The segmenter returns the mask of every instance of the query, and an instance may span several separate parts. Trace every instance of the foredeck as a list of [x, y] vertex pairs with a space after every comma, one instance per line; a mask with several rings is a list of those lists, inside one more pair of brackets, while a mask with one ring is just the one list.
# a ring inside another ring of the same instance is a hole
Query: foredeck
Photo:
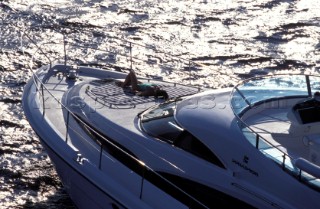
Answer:
[[[85, 92], [97, 101], [104, 104], [108, 106], [113, 105], [118, 107], [125, 106], [130, 106], [134, 107], [139, 104], [154, 102], [157, 99], [152, 96], [146, 97], [138, 96], [133, 93], [132, 92], [130, 87], [124, 88], [119, 87], [115, 83], [116, 80], [112, 79], [108, 79], [106, 80], [95, 80], [90, 82], [91, 88]], [[159, 87], [167, 92], [170, 98], [176, 98], [193, 94], [198, 93], [200, 89], [193, 87], [184, 86], [175, 84], [158, 81], [152, 81], [152, 83], [156, 83]], [[139, 80], [145, 82], [150, 82], [150, 80], [144, 79]]]
[[[141, 177], [138, 173], [132, 172], [132, 168], [122, 164], [122, 160], [132, 160], [127, 164], [138, 164], [132, 167], [143, 166], [128, 153], [122, 150], [122, 145], [115, 140], [123, 136], [130, 137], [124, 132], [130, 128], [135, 129], [137, 112], [143, 110], [142, 107], [147, 107], [156, 103], [164, 102], [164, 99], [157, 99], [153, 97], [141, 97], [130, 93], [127, 89], [123, 89], [115, 84], [116, 80], [122, 79], [122, 76], [113, 76], [115, 72], [107, 71], [100, 71], [106, 79], [97, 79], [95, 72], [89, 75], [88, 71], [79, 73], [77, 79], [69, 79], [63, 71], [51, 69], [52, 70], [46, 70], [46, 74], [39, 73], [34, 75], [34, 81], [26, 97], [34, 96], [34, 103], [28, 105], [29, 114], [30, 118], [35, 115], [45, 120], [35, 120], [33, 125], [44, 143], [71, 164], [81, 168], [83, 173], [92, 173], [93, 168], [100, 172], [94, 172], [98, 180], [95, 180], [99, 188], [111, 190], [110, 185], [115, 185], [116, 189], [123, 186], [125, 192], [129, 184], [128, 194], [135, 196], [137, 194], [144, 192], [143, 200], [140, 195], [141, 205], [150, 203], [150, 198], [148, 194], [157, 194], [157, 197], [164, 198], [170, 200], [170, 206], [177, 208], [183, 206], [184, 203], [172, 197], [160, 189], [147, 182], [141, 184]], [[158, 81], [168, 93], [171, 99], [178, 97], [197, 93], [200, 89], [192, 87]], [[95, 121], [100, 125], [101, 130], [111, 129], [115, 130], [106, 137], [96, 132], [98, 127], [94, 127], [94, 124], [87, 124], [77, 116], [85, 117], [88, 116], [88, 120], [100, 117], [104, 119]], [[90, 104], [95, 104], [100, 103], [98, 112], [90, 112]], [[117, 134], [118, 138], [114, 137], [114, 139], [112, 134]], [[126, 105], [130, 108], [125, 108], [118, 111]], [[53, 135], [45, 135], [54, 131]], [[117, 126], [123, 122], [124, 126]], [[100, 182], [102, 176], [105, 181]], [[107, 116], [112, 116], [108, 121]], [[112, 127], [107, 125], [112, 122]], [[192, 201], [197, 201], [190, 196]], [[65, 158], [65, 156], [71, 156], [71, 158]], [[173, 184], [169, 186], [176, 188]], [[132, 139], [130, 143], [135, 143]], [[94, 133], [98, 135], [89, 135]], [[83, 104], [87, 104], [84, 108]], [[144, 175], [142, 178], [144, 182]]]
[[[113, 72], [104, 71], [104, 76], [100, 76], [107, 79], [98, 79], [94, 75], [90, 76], [87, 71], [82, 72], [80, 71], [76, 80], [68, 79], [64, 73], [58, 70], [50, 72], [43, 81], [44, 87], [43, 85], [44, 102], [43, 106], [45, 115], [52, 124], [62, 135], [67, 137], [67, 112], [64, 107], [71, 108], [72, 113], [75, 110], [72, 108], [84, 105], [98, 112], [109, 121], [114, 124], [120, 124], [126, 128], [133, 129], [135, 124], [132, 121], [139, 112], [153, 105], [163, 102], [165, 101], [159, 97], [159, 99], [152, 96], [146, 97], [134, 95], [129, 88], [121, 88], [114, 82], [121, 80], [125, 77], [126, 74], [113, 76]], [[170, 99], [171, 99], [194, 94], [202, 91], [199, 88], [155, 80], [143, 79], [138, 79], [143, 82], [150, 82], [155, 83], [168, 93]], [[93, 114], [90, 110], [83, 109], [79, 112], [86, 111], [90, 111], [85, 114]], [[121, 114], [120, 115], [118, 109], [122, 109]], [[68, 96], [64, 95], [68, 91]]]

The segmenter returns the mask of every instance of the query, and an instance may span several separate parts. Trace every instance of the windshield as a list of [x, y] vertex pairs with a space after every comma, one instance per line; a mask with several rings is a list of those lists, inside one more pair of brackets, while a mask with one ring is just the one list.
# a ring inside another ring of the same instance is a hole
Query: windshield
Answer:
[[145, 112], [141, 115], [141, 126], [144, 131], [148, 134], [152, 136], [168, 142], [173, 144], [173, 142], [183, 130], [177, 123], [175, 120], [174, 116], [176, 108], [177, 102], [180, 102], [175, 100], [176, 101], [167, 102], [151, 108]]
[[320, 80], [319, 78], [312, 77], [308, 78], [310, 83], [309, 88], [307, 83], [306, 75], [294, 75], [290, 76], [286, 75], [277, 75], [275, 76], [270, 76], [252, 79], [247, 81], [240, 85], [235, 88], [232, 97], [231, 104], [234, 111], [237, 115], [241, 115], [245, 109], [254, 106], [256, 103], [272, 99], [286, 98], [291, 97], [308, 97], [308, 87], [312, 92], [314, 92], [319, 88]]

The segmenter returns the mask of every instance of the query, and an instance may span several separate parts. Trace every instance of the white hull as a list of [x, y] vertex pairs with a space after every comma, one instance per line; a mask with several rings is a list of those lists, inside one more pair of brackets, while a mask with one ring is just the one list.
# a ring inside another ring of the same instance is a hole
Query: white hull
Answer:
[[62, 158], [54, 151], [43, 142], [45, 141], [41, 139], [42, 143], [44, 146], [50, 158], [53, 163], [66, 191], [77, 207], [77, 208], [82, 209], [94, 208], [97, 209], [124, 209], [127, 208], [111, 196], [108, 192], [103, 190], [97, 185], [84, 175], [78, 170], [68, 163], [68, 161]]
[[[51, 101], [46, 99], [47, 105], [44, 110], [39, 104], [43, 101], [39, 97], [39, 91], [37, 91], [31, 80], [25, 87], [25, 92], [23, 96], [23, 104], [25, 113], [31, 125], [41, 140], [53, 162], [67, 192], [79, 209], [86, 209], [90, 208], [97, 209], [137, 208], [142, 209], [149, 209], [154, 208], [165, 209], [172, 206], [177, 209], [184, 209], [189, 208], [148, 182], [141, 176], [132, 171], [129, 167], [124, 166], [105, 151], [101, 155], [101, 165], [98, 163], [100, 155], [99, 150], [99, 146], [93, 145], [90, 138], [82, 137], [78, 138], [81, 130], [74, 120], [70, 118], [69, 130], [67, 132], [65, 122], [61, 123], [61, 121], [67, 120], [63, 114], [64, 110]], [[89, 160], [85, 159], [81, 161], [78, 154], [79, 152], [78, 148], [84, 150], [90, 158]], [[53, 109], [58, 111], [52, 112]]]
[[[79, 209], [116, 209], [120, 208], [137, 209], [146, 209], [229, 208], [235, 206], [240, 209], [259, 208], [319, 208], [320, 188], [320, 164], [317, 160], [320, 135], [320, 110], [315, 106], [308, 107], [300, 100], [311, 96], [318, 88], [315, 84], [320, 83], [320, 77], [295, 76], [288, 82], [288, 77], [258, 79], [242, 83], [233, 89], [229, 88], [213, 90], [145, 78], [138, 78], [141, 83], [158, 85], [168, 93], [170, 99], [166, 101], [153, 96], [145, 97], [132, 93], [133, 88], [124, 88], [119, 86], [119, 82], [126, 80], [126, 73], [78, 65], [74, 66], [59, 64], [40, 68], [25, 87], [23, 98], [24, 111], [29, 122], [44, 144], [68, 193]], [[318, 116], [308, 120], [313, 113]], [[295, 108], [297, 104], [299, 108], [298, 114]]]

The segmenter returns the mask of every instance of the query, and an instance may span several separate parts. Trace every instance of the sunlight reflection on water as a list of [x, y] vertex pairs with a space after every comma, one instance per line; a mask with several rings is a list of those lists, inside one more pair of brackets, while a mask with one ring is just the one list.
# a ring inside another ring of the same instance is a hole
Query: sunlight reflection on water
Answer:
[[[320, 35], [319, 18], [320, 0], [307, 1], [247, 0], [243, 1], [233, 0], [133, 0], [118, 1], [114, 0], [31, 0], [27, 1], [19, 0], [5, 0], [0, 2], [0, 24], [2, 29], [0, 33], [0, 66], [2, 82], [1, 88], [6, 89], [5, 79], [16, 74], [15, 68], [23, 64], [19, 43], [20, 29], [15, 26], [18, 24], [25, 27], [37, 25], [42, 26], [52, 24], [89, 29], [96, 32], [103, 31], [109, 34], [151, 46], [156, 49], [176, 55], [182, 58], [191, 59], [200, 65], [193, 72], [193, 83], [217, 88], [234, 85], [236, 81], [240, 80], [249, 75], [264, 74], [280, 71], [284, 73], [291, 72], [319, 73], [320, 65]], [[32, 189], [17, 191], [13, 200], [18, 200], [15, 206], [20, 207], [29, 195], [29, 201], [39, 202], [28, 205], [37, 208], [43, 208], [47, 206], [46, 197], [38, 196]], [[10, 192], [15, 185], [8, 181], [2, 185], [8, 185], [8, 189], [4, 192], [0, 192], [0, 197], [6, 201], [3, 205], [9, 205], [13, 197]], [[184, 75], [175, 73], [163, 68], [162, 71], [150, 73], [160, 73], [174, 81], [182, 82]], [[40, 38], [57, 39], [56, 34], [34, 34], [36, 42]], [[6, 136], [10, 136], [12, 129], [1, 127]], [[11, 155], [5, 162], [14, 165]], [[66, 202], [64, 206], [59, 205], [55, 208], [72, 207]], [[102, 54], [100, 60], [107, 59], [109, 54]], [[98, 35], [91, 42], [98, 43], [99, 39]], [[58, 199], [61, 194], [57, 192], [53, 197]], [[14, 173], [17, 166], [8, 169], [13, 169], [8, 173]], [[2, 111], [6, 111], [6, 107], [1, 102]], [[179, 67], [185, 70], [186, 66], [180, 63]], [[10, 71], [14, 72], [9, 75], [2, 75]], [[8, 97], [14, 93], [9, 89]], [[154, 57], [150, 62], [158, 62]], [[17, 137], [12, 139], [21, 143]], [[17, 121], [22, 117], [19, 114]]]

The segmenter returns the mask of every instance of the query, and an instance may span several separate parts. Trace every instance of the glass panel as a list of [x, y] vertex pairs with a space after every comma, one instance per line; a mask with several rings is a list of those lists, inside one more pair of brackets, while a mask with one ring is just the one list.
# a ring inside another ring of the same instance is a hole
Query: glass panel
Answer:
[[316, 91], [320, 91], [320, 77], [312, 76], [310, 76], [309, 81], [310, 79], [310, 84], [312, 96]]
[[177, 102], [173, 100], [173, 102], [161, 104], [146, 111], [141, 117], [141, 125], [143, 129], [146, 133], [150, 135], [171, 143], [176, 139], [183, 130], [176, 122], [174, 118], [174, 114], [176, 107]]
[[[239, 115], [247, 108], [256, 103], [275, 99], [292, 97], [295, 98], [305, 98], [310, 101], [308, 89], [309, 86], [313, 96], [315, 92], [320, 91], [320, 77], [316, 76], [296, 75], [278, 75], [276, 76], [261, 78], [255, 78], [238, 86], [238, 92], [235, 88], [231, 99], [231, 104], [235, 114]], [[279, 148], [273, 146], [267, 143], [263, 138], [259, 138], [259, 143], [258, 148], [263, 154], [285, 168], [285, 171], [298, 178], [299, 177], [300, 169], [296, 167], [290, 157]], [[253, 146], [256, 146], [256, 133], [255, 133], [244, 125], [240, 120], [239, 125], [244, 135]], [[318, 188], [320, 184], [320, 180], [301, 170], [301, 180], [302, 182]], [[308, 119], [308, 120], [317, 114], [313, 111], [305, 115]], [[286, 155], [286, 157], [283, 166], [283, 156]], [[307, 85], [308, 77], [310, 82], [310, 86]], [[306, 111], [311, 111], [310, 108]]]
[[[279, 76], [260, 78], [256, 78], [245, 83], [237, 87], [240, 92], [235, 90], [232, 96], [231, 100], [231, 104], [236, 114], [241, 113], [248, 105], [245, 100], [251, 105], [266, 100], [276, 98], [281, 98], [293, 96], [301, 96], [306, 97], [308, 96], [308, 92], [305, 75], [296, 75], [292, 76]], [[320, 88], [320, 80], [318, 77], [317, 79], [313, 78], [312, 82], [313, 88]]]
[[249, 107], [249, 106], [246, 102], [244, 98], [242, 97], [238, 91], [235, 91], [233, 94], [233, 95], [231, 99], [231, 104], [234, 112], [237, 114], [241, 113], [245, 108]]
[[176, 106], [176, 102], [172, 102], [170, 103], [165, 103], [158, 106], [154, 108], [152, 108], [142, 115], [142, 122], [153, 120], [161, 118], [169, 117], [173, 116]]

